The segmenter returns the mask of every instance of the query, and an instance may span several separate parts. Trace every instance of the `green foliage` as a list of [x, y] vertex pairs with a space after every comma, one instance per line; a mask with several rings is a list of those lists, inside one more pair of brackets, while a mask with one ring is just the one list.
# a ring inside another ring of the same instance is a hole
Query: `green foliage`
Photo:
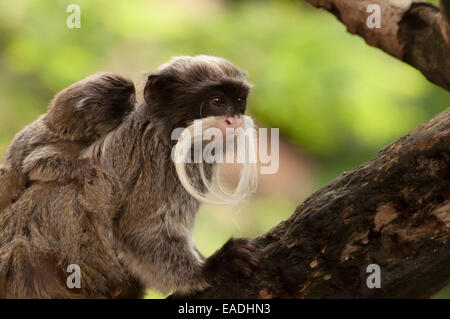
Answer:
[[[250, 103], [250, 112], [269, 125], [281, 128], [281, 132], [295, 143], [311, 153], [324, 158], [334, 158], [360, 152], [373, 153], [376, 149], [403, 134], [438, 110], [448, 105], [450, 99], [448, 94], [430, 84], [415, 70], [368, 46], [359, 38], [346, 33], [344, 26], [324, 12], [286, 2], [244, 3], [224, 8], [214, 3], [201, 8], [186, 7], [178, 10], [172, 5], [154, 1], [138, 1], [131, 5], [122, 1], [94, 2], [81, 0], [82, 26], [79, 30], [65, 27], [67, 1], [27, 1], [23, 3], [3, 2], [0, 7], [0, 31], [2, 35], [2, 59], [1, 68], [5, 69], [4, 81], [10, 76], [17, 81], [14, 92], [2, 92], [9, 102], [1, 108], [19, 108], [22, 104], [41, 105], [42, 111], [51, 94], [87, 75], [101, 69], [127, 69], [148, 71], [174, 55], [200, 53], [225, 56], [248, 70], [252, 81], [256, 84]], [[34, 88], [44, 92], [37, 101], [35, 92], [30, 91], [27, 97], [15, 97], [22, 94], [20, 84], [24, 77], [39, 83]], [[8, 141], [11, 134], [5, 134]]]
[[[257, 119], [267, 125], [280, 128], [281, 133], [299, 147], [321, 161], [317, 186], [322, 185], [338, 174], [372, 157], [381, 147], [394, 140], [450, 104], [450, 97], [447, 92], [429, 83], [418, 71], [378, 50], [369, 46], [360, 38], [347, 33], [344, 26], [327, 12], [315, 9], [296, 1], [235, 1], [227, 5], [220, 1], [202, 1], [197, 6], [181, 1], [150, 1], [138, 0], [131, 3], [119, 0], [77, 1], [81, 8], [81, 29], [68, 29], [66, 25], [68, 0], [12, 1], [2, 0], [0, 6], [0, 152], [4, 150], [14, 134], [44, 112], [52, 95], [72, 83], [94, 72], [105, 70], [133, 76], [137, 81], [142, 79], [142, 72], [150, 71], [173, 56], [203, 54], [222, 56], [229, 59], [249, 72], [249, 79], [256, 85], [250, 99], [249, 110]], [[281, 198], [273, 199], [256, 199], [235, 216], [243, 231], [230, 222], [229, 214], [221, 210], [205, 208], [209, 212], [200, 214], [195, 236], [202, 251], [208, 255], [232, 234], [239, 236], [257, 236], [292, 213], [295, 204]], [[214, 232], [209, 231], [212, 224], [221, 225], [214, 228]]]
[[[428, 83], [418, 71], [365, 44], [361, 38], [347, 34], [343, 25], [327, 13], [289, 2], [242, 3], [224, 8], [217, 4], [206, 5], [201, 8], [185, 7], [181, 9], [158, 1], [138, 1], [132, 4], [121, 1], [95, 2], [81, 0], [82, 28], [69, 30], [64, 23], [68, 15], [65, 9], [70, 1], [27, 1], [23, 2], [2, 2], [0, 7], [1, 57], [1, 68], [6, 70], [5, 81], [10, 76], [17, 81], [14, 92], [1, 92], [8, 97], [8, 107], [17, 108], [24, 104], [41, 105], [42, 110], [51, 94], [87, 75], [101, 69], [127, 69], [148, 71], [174, 55], [198, 53], [225, 56], [249, 71], [250, 79], [256, 86], [250, 101], [250, 112], [269, 125], [281, 128], [282, 133], [307, 151], [323, 158], [332, 158], [365, 152], [373, 153], [376, 149], [403, 134], [438, 110], [447, 106], [450, 101], [448, 94]], [[27, 97], [15, 97], [22, 94], [20, 84], [23, 78], [32, 77], [36, 90], [46, 90], [37, 101], [35, 92], [28, 91]]]

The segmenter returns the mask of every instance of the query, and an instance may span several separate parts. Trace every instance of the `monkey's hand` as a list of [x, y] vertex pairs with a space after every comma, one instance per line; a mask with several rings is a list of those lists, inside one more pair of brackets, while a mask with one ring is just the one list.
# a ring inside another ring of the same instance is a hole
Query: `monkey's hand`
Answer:
[[26, 176], [17, 171], [13, 170], [9, 170], [0, 168], [0, 212], [12, 203], [18, 200], [26, 189], [27, 180]]
[[172, 299], [178, 299], [187, 298], [197, 293], [228, 280], [237, 280], [251, 277], [259, 265], [260, 253], [258, 248], [250, 239], [244, 238], [231, 238], [217, 251], [211, 256], [205, 260], [201, 270], [201, 279], [204, 283], [201, 289], [198, 288], [192, 289], [195, 285], [191, 285], [189, 290], [182, 291], [178, 290], [167, 298]]
[[206, 280], [212, 285], [218, 281], [225, 279], [235, 278], [241, 276], [246, 278], [251, 277], [254, 271], [258, 268], [260, 256], [258, 248], [250, 239], [244, 238], [230, 238], [222, 247], [206, 260], [203, 269]]
[[75, 167], [77, 168], [72, 171], [72, 172], [70, 179], [75, 180], [75, 182], [76, 182], [81, 185], [92, 180], [92, 179], [96, 177], [97, 173], [97, 168], [95, 167], [90, 159], [81, 159], [83, 160], [79, 160]]
[[72, 153], [66, 149], [68, 145], [58, 144], [53, 144], [36, 148], [26, 157], [22, 164], [22, 170], [24, 174], [26, 174], [31, 181], [48, 182], [57, 182], [65, 184], [74, 181], [79, 184], [84, 184], [85, 181], [91, 179], [96, 175], [96, 170], [91, 160], [92, 159], [77, 159], [78, 154], [76, 148]]

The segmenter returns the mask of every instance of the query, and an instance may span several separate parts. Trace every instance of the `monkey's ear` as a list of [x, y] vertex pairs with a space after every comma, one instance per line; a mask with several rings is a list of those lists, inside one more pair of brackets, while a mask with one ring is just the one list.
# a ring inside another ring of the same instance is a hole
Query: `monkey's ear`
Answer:
[[90, 98], [88, 97], [84, 97], [77, 101], [74, 106], [75, 108], [75, 110], [80, 111], [84, 110], [89, 104], [90, 102]]
[[158, 74], [150, 74], [147, 79], [147, 81], [144, 90], [144, 98], [147, 104], [150, 104], [151, 100], [152, 100], [158, 96], [164, 89], [166, 85], [165, 84], [166, 81], [165, 76]]
[[160, 76], [156, 74], [150, 74], [147, 79], [147, 85], [152, 85], [156, 83], [160, 78]]

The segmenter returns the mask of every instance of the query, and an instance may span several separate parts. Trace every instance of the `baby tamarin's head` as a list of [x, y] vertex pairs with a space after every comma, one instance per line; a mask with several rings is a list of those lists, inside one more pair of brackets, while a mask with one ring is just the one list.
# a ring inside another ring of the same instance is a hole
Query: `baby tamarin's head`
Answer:
[[90, 141], [109, 132], [122, 122], [124, 116], [134, 109], [135, 101], [135, 90], [133, 82], [119, 75], [111, 73], [102, 72], [97, 73], [75, 83], [58, 93], [52, 101], [47, 115], [47, 119], [49, 126], [64, 138]]
[[[223, 58], [204, 56], [187, 57], [187, 56], [173, 58], [169, 63], [163, 65], [149, 76], [144, 91], [144, 98], [147, 104], [160, 119], [166, 129], [173, 133], [176, 128], [186, 128], [178, 139], [172, 154], [179, 179], [187, 191], [193, 196], [201, 201], [214, 204], [229, 204], [233, 205], [249, 196], [256, 189], [256, 161], [252, 163], [246, 161], [243, 166], [238, 184], [232, 193], [225, 190], [222, 184], [220, 174], [220, 165], [215, 165], [215, 174], [212, 180], [206, 176], [201, 165], [200, 172], [201, 179], [207, 191], [216, 198], [211, 199], [194, 185], [185, 170], [187, 159], [192, 157], [189, 151], [199, 135], [202, 143], [219, 142], [220, 146], [215, 149], [214, 154], [205, 159], [205, 152], [199, 152], [203, 158], [202, 162], [219, 164], [224, 162], [218, 161], [218, 152], [234, 150], [236, 145], [226, 148], [239, 137], [248, 138], [249, 142], [242, 145], [237, 144], [237, 154], [243, 154], [247, 159], [256, 154], [256, 143], [253, 122], [250, 117], [244, 115], [246, 108], [247, 99], [251, 86], [246, 80], [246, 73]], [[206, 131], [213, 129], [217, 132], [213, 139], [205, 138]], [[195, 127], [200, 121], [202, 126], [199, 132]], [[229, 135], [230, 131], [240, 131]]]

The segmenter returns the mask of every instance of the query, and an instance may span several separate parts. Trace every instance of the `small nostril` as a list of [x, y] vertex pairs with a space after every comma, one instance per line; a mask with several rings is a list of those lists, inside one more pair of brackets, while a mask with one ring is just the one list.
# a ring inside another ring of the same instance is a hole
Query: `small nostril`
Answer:
[[227, 118], [225, 121], [226, 125], [231, 125], [231, 123]]

